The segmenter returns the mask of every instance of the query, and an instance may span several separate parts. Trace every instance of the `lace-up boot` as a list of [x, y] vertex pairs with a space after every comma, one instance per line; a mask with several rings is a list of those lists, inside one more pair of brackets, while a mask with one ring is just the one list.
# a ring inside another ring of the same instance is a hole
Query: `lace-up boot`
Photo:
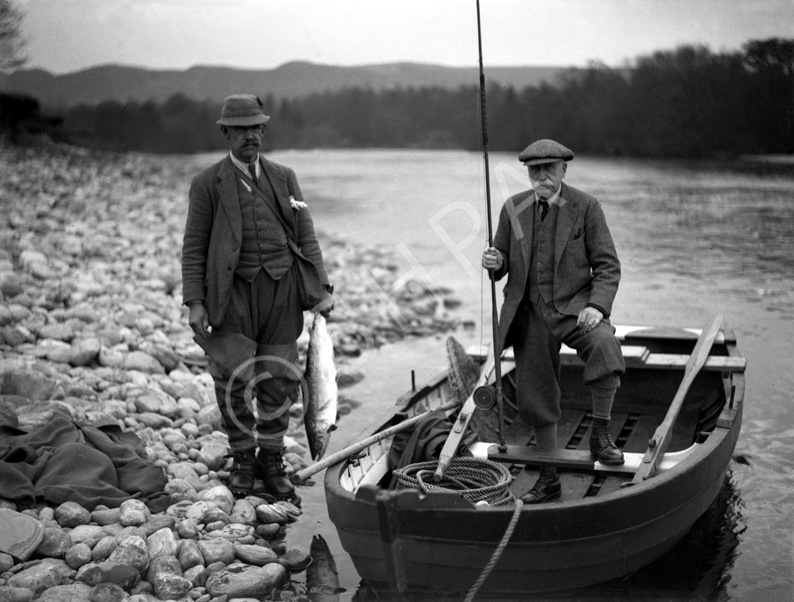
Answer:
[[255, 476], [254, 470], [255, 458], [253, 450], [232, 453], [233, 462], [228, 481], [228, 488], [234, 495], [243, 497], [252, 493], [254, 488]]
[[561, 497], [561, 485], [556, 467], [542, 467], [540, 471], [540, 476], [532, 488], [528, 493], [520, 498], [526, 504], [538, 504], [557, 499]]
[[591, 453], [597, 460], [606, 465], [622, 465], [624, 462], [624, 456], [622, 452], [616, 445], [612, 439], [609, 430], [609, 420], [598, 419], [594, 419], [589, 443]]
[[267, 492], [279, 500], [283, 500], [292, 501], [295, 497], [295, 489], [291, 481], [287, 476], [281, 451], [260, 450], [256, 455], [255, 468], [257, 477], [261, 479]]

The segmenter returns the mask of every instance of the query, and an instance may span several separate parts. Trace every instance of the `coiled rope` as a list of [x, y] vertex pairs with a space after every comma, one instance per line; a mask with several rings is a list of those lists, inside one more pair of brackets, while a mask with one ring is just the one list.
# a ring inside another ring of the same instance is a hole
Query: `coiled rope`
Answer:
[[456, 492], [473, 504], [483, 501], [492, 506], [500, 506], [514, 503], [514, 497], [508, 488], [513, 478], [506, 467], [490, 460], [472, 457], [459, 457], [453, 459], [444, 473], [441, 482], [435, 482], [433, 477], [439, 462], [433, 461], [411, 464], [394, 471], [397, 482], [397, 489], [415, 488], [426, 494], [433, 491], [451, 491]]
[[512, 535], [518, 520], [523, 504], [521, 500], [515, 498], [508, 488], [513, 478], [506, 467], [501, 464], [486, 459], [470, 457], [453, 458], [442, 479], [438, 484], [432, 479], [439, 462], [433, 461], [411, 464], [393, 472], [397, 480], [396, 489], [414, 488], [426, 494], [433, 491], [457, 492], [471, 503], [486, 502], [491, 506], [502, 506], [514, 504], [515, 508], [505, 532], [490, 559], [466, 596], [465, 602], [471, 602], [500, 558]]

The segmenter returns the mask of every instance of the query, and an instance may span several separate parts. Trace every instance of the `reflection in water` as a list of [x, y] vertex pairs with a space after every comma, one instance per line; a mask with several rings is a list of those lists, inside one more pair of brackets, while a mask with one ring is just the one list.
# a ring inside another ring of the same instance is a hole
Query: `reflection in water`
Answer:
[[339, 602], [339, 594], [345, 591], [340, 585], [338, 572], [334, 558], [324, 538], [320, 535], [314, 535], [310, 547], [310, 554], [312, 562], [307, 569], [306, 576], [306, 586], [310, 602]]
[[[739, 543], [739, 537], [746, 527], [741, 511], [742, 504], [730, 472], [717, 499], [695, 523], [689, 533], [673, 549], [653, 563], [624, 578], [577, 590], [544, 594], [496, 597], [485, 594], [475, 597], [478, 602], [564, 601], [571, 602], [634, 602], [638, 600], [664, 600], [668, 602], [681, 602], [695, 600], [705, 602], [725, 599], [731, 571]], [[362, 582], [353, 598], [353, 602], [452, 602], [461, 600], [461, 596], [450, 597], [447, 592], [411, 591], [401, 594], [393, 594]]]

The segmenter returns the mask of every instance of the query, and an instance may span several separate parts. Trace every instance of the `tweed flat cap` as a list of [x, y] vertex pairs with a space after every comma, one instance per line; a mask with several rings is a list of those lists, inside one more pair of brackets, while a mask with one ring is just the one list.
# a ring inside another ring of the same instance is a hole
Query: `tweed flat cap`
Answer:
[[237, 94], [226, 97], [223, 102], [221, 119], [215, 122], [220, 125], [231, 126], [250, 126], [264, 124], [271, 118], [263, 113], [263, 104], [259, 98], [253, 95], [247, 94]]
[[527, 147], [519, 154], [518, 159], [526, 165], [536, 165], [555, 162], [560, 160], [567, 161], [573, 160], [575, 155], [572, 151], [563, 145], [551, 139], [541, 139], [534, 142]]

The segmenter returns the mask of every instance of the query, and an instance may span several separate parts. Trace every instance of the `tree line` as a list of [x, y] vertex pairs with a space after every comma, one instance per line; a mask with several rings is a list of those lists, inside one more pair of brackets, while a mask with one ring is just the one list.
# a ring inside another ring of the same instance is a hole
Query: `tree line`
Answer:
[[[754, 153], [794, 153], [794, 40], [774, 38], [748, 42], [740, 52], [714, 53], [704, 46], [686, 46], [641, 57], [620, 70], [597, 63], [567, 72], [554, 83], [520, 89], [490, 85], [487, 91], [487, 133], [491, 150], [518, 151], [536, 138], [555, 138], [585, 154], [614, 156], [677, 157], [724, 157]], [[354, 148], [440, 148], [476, 150], [481, 145], [479, 95], [477, 85], [453, 90], [437, 87], [407, 88], [379, 91], [357, 88], [311, 95], [303, 98], [278, 100], [265, 94], [262, 98], [270, 118], [266, 140], [269, 149], [331, 147]], [[62, 139], [89, 147], [162, 153], [193, 153], [227, 148], [216, 122], [220, 113], [220, 103], [195, 101], [179, 93], [164, 102], [122, 103], [111, 101], [61, 110], [44, 122]]]

